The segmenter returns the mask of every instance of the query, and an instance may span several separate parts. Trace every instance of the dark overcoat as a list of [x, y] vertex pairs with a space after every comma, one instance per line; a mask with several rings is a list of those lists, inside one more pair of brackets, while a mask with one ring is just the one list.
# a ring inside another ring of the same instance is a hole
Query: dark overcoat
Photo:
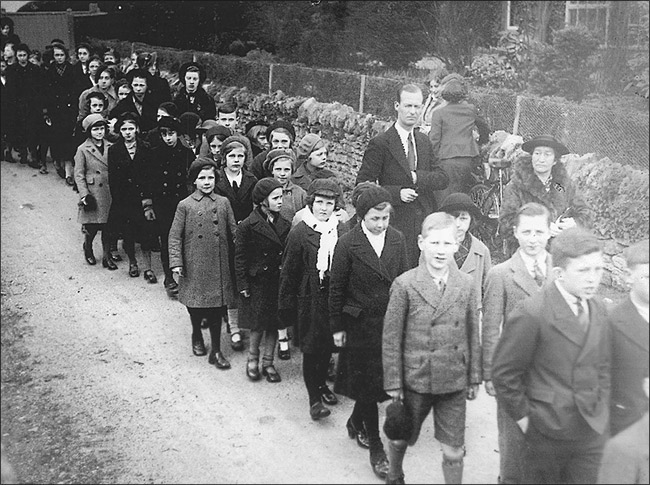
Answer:
[[8, 127], [8, 133], [13, 145], [17, 147], [36, 144], [38, 135], [43, 119], [44, 93], [43, 70], [29, 61], [24, 68], [16, 62], [6, 68], [6, 88], [5, 95], [7, 96], [10, 108], [10, 122]]
[[149, 146], [143, 141], [137, 138], [135, 156], [131, 160], [123, 140], [109, 147], [108, 154], [108, 175], [112, 201], [108, 222], [112, 232], [119, 234], [127, 234], [130, 227], [137, 242], [151, 242], [155, 233], [153, 222], [145, 220], [142, 205], [142, 188], [136, 174], [148, 163], [151, 153]]
[[278, 294], [280, 271], [282, 263], [282, 256], [289, 231], [291, 227], [290, 223], [278, 215], [273, 228], [265, 216], [258, 207], [251, 212], [249, 216], [237, 226], [235, 241], [235, 266], [237, 286], [238, 291], [249, 290], [250, 298], [239, 297], [240, 326], [251, 330], [262, 331], [275, 331], [281, 324], [278, 318]]
[[231, 207], [226, 198], [212, 192], [207, 195], [196, 189], [193, 194], [179, 202], [169, 234], [168, 240], [170, 268], [183, 267], [183, 275], [180, 279], [178, 298], [181, 303], [192, 308], [207, 308], [233, 305], [235, 299], [229, 266], [229, 241], [233, 238], [236, 227]]
[[[391, 195], [394, 212], [390, 223], [402, 232], [406, 239], [410, 267], [417, 266], [420, 252], [417, 243], [417, 237], [420, 232], [422, 222], [426, 216], [436, 211], [439, 203], [435, 198], [434, 191], [444, 189], [449, 183], [448, 177], [435, 158], [432, 145], [428, 137], [417, 130], [413, 131], [417, 154], [417, 183], [414, 184], [403, 146], [394, 124], [385, 132], [371, 139], [363, 156], [362, 164], [356, 179], [356, 184], [366, 181], [376, 182], [388, 190]], [[399, 196], [402, 188], [414, 188], [419, 195], [414, 202], [404, 203]]]
[[216, 120], [216, 107], [214, 99], [208, 95], [208, 94], [200, 85], [194, 95], [194, 102], [191, 101], [185, 87], [183, 86], [173, 99], [174, 104], [177, 106], [179, 114], [186, 112], [192, 112], [198, 114], [203, 122], [208, 119]]
[[[322, 353], [331, 352], [334, 348], [332, 333], [330, 328], [328, 307], [329, 287], [327, 283], [321, 285], [319, 272], [316, 266], [318, 250], [320, 242], [320, 233], [307, 225], [304, 221], [300, 221], [297, 225], [292, 228], [287, 239], [287, 243], [282, 262], [282, 270], [280, 276], [279, 309], [284, 312], [293, 312], [296, 318], [300, 349], [305, 353]], [[341, 224], [337, 225], [338, 236], [342, 233], [343, 228]]]
[[577, 318], [553, 281], [523, 302], [507, 318], [493, 358], [492, 377], [498, 400], [516, 422], [527, 416], [532, 426], [545, 436], [558, 440], [575, 440], [592, 438], [594, 433], [602, 434], [607, 432], [609, 423], [611, 344], [610, 331], [606, 310], [603, 303], [594, 298], [588, 300], [590, 320], [587, 335], [580, 325]]
[[648, 398], [643, 389], [643, 380], [649, 376], [649, 327], [628, 296], [622, 303], [613, 308], [610, 314], [612, 331], [612, 356], [611, 381], [612, 385], [611, 404], [611, 432], [613, 436], [640, 419], [648, 410]]
[[389, 226], [386, 232], [384, 247], [380, 257], [377, 256], [359, 223], [338, 240], [333, 257], [331, 272], [328, 308], [332, 333], [346, 331], [346, 344], [340, 351], [335, 387], [335, 392], [343, 394], [354, 399], [381, 401], [387, 397], [383, 389], [383, 375], [381, 358], [383, 319], [389, 299], [389, 290], [394, 279], [408, 269], [405, 240], [400, 232]]
[[78, 214], [78, 222], [82, 224], [94, 223], [102, 224], [107, 222], [112, 201], [108, 176], [108, 150], [111, 144], [104, 139], [104, 149], [103, 154], [90, 139], [86, 139], [77, 149], [74, 159], [74, 174], [80, 199], [91, 193], [97, 202], [97, 209], [92, 211], [85, 211], [80, 206]]
[[138, 114], [140, 118], [140, 128], [142, 132], [147, 132], [157, 127], [157, 112], [158, 104], [157, 104], [154, 96], [150, 93], [146, 93], [143, 99], [141, 106], [142, 112], [138, 112], [134, 98], [135, 95], [131, 92], [127, 97], [119, 101], [117, 105], [110, 111], [109, 118], [117, 118], [121, 114], [127, 112], [132, 112]]
[[44, 104], [52, 123], [50, 129], [52, 156], [54, 160], [62, 162], [72, 160], [75, 152], [74, 139], [74, 134], [77, 111], [77, 101], [78, 97], [75, 85], [75, 76], [73, 66], [66, 61], [63, 73], [59, 74], [54, 65], [44, 71], [44, 82], [45, 86], [44, 95], [45, 100]]

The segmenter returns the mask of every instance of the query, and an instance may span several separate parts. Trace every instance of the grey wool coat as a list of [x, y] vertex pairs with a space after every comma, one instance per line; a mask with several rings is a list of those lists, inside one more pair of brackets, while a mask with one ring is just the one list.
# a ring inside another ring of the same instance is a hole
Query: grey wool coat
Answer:
[[103, 155], [90, 139], [86, 139], [77, 149], [75, 156], [74, 176], [78, 189], [80, 199], [90, 194], [96, 199], [97, 209], [93, 211], [86, 211], [80, 206], [78, 214], [78, 222], [82, 224], [103, 223], [107, 222], [112, 201], [108, 176], [108, 149], [112, 144], [104, 139], [104, 148]]
[[214, 193], [206, 195], [198, 190], [178, 203], [168, 239], [170, 268], [182, 266], [184, 270], [184, 276], [180, 278], [178, 300], [190, 308], [205, 308], [232, 305], [235, 299], [229, 264], [229, 241], [234, 237], [236, 226], [233, 213], [228, 199]]
[[485, 289], [487, 273], [491, 269], [492, 265], [491, 255], [487, 246], [475, 237], [470, 234], [472, 242], [467, 257], [459, 269], [463, 272], [473, 277], [476, 285], [476, 293], [478, 308], [481, 309], [482, 305], [482, 297]]
[[385, 390], [406, 389], [420, 393], [442, 394], [464, 390], [468, 385], [481, 383], [481, 353], [479, 337], [479, 322], [473, 278], [450, 264], [446, 288], [441, 294], [422, 260], [419, 266], [404, 273], [395, 279], [391, 287], [389, 302], [384, 319], [382, 353]]

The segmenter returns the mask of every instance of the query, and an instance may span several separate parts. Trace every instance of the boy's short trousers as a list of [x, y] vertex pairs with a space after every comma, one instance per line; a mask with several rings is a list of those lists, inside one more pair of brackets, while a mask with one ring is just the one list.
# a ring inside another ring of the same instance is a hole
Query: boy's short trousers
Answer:
[[443, 394], [425, 394], [404, 390], [404, 402], [411, 416], [413, 427], [412, 437], [408, 440], [408, 445], [414, 445], [418, 439], [422, 425], [429, 412], [433, 407], [434, 435], [439, 442], [458, 449], [464, 445], [464, 439], [466, 415], [466, 390]]

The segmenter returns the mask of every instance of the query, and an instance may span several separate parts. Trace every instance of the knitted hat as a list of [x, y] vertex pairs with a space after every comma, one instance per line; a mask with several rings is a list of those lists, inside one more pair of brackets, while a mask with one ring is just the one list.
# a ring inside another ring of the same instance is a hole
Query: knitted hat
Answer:
[[522, 144], [522, 150], [532, 154], [535, 148], [539, 146], [543, 146], [553, 148], [555, 152], [556, 157], [560, 157], [569, 153], [568, 148], [557, 140], [551, 135], [545, 134], [536, 137]]
[[198, 69], [199, 75], [199, 83], [202, 85], [206, 78], [206, 73], [204, 68], [199, 64], [195, 62], [188, 62], [184, 64], [179, 68], [179, 80], [182, 85], [185, 85], [185, 75], [187, 71], [190, 67], [194, 67]]
[[177, 118], [169, 116], [164, 116], [158, 121], [157, 126], [160, 128], [166, 128], [174, 131], [178, 133], [182, 133], [181, 125], [179, 120]]
[[372, 208], [383, 202], [387, 202], [392, 203], [392, 199], [390, 193], [384, 188], [373, 183], [371, 186], [367, 186], [358, 196], [354, 201], [354, 205], [358, 219], [360, 220], [364, 218], [368, 211]]
[[336, 199], [341, 197], [342, 193], [341, 189], [339, 185], [334, 179], [330, 178], [317, 178], [312, 181], [309, 186], [307, 192], [307, 196], [314, 196], [318, 195], [326, 197], [330, 197]]
[[272, 170], [272, 167], [275, 162], [280, 159], [285, 158], [290, 160], [292, 164], [293, 170], [295, 170], [296, 164], [296, 159], [294, 151], [291, 149], [277, 148], [279, 149], [273, 149], [268, 152], [265, 159], [263, 163], [263, 167], [269, 174]]
[[196, 136], [197, 132], [197, 128], [199, 125], [200, 120], [200, 116], [193, 112], [186, 112], [179, 115], [179, 120], [183, 132], [192, 138]]
[[314, 151], [319, 142], [324, 145], [323, 141], [319, 135], [312, 133], [308, 133], [301, 139], [297, 147], [297, 154], [298, 160], [303, 160], [308, 158], [310, 154]]
[[442, 202], [441, 206], [438, 210], [438, 212], [443, 212], [450, 213], [454, 211], [467, 211], [475, 220], [482, 219], [483, 215], [478, 207], [473, 202], [468, 194], [457, 192], [448, 195]]
[[266, 133], [267, 138], [270, 142], [271, 137], [271, 133], [278, 128], [285, 128], [290, 134], [292, 142], [295, 140], [295, 130], [293, 126], [290, 122], [282, 120], [277, 120], [268, 127]]
[[205, 133], [206, 137], [208, 141], [215, 135], [221, 135], [225, 137], [224, 139], [233, 135], [230, 129], [221, 125], [217, 125], [209, 128]]
[[210, 167], [214, 167], [216, 180], [218, 180], [219, 174], [219, 168], [216, 162], [211, 158], [203, 156], [199, 156], [192, 162], [189, 168], [188, 175], [188, 181], [193, 184], [203, 168]]
[[102, 124], [106, 125], [108, 124], [106, 120], [102, 115], [98, 113], [93, 113], [95, 114], [90, 114], [83, 119], [82, 123], [82, 127], [85, 132], [87, 132], [93, 127], [98, 124], [102, 123]]
[[271, 177], [267, 177], [259, 180], [253, 189], [252, 194], [252, 200], [254, 204], [259, 205], [276, 189], [283, 187], [278, 181]]
[[401, 400], [397, 400], [390, 403], [387, 407], [385, 413], [385, 419], [383, 428], [387, 437], [392, 440], [409, 440], [411, 437], [413, 428], [411, 418], [407, 408]]
[[265, 121], [261, 119], [257, 119], [249, 122], [245, 125], [245, 131], [244, 129], [245, 134], [248, 134], [253, 127], [258, 126], [262, 126], [268, 128], [269, 125]]

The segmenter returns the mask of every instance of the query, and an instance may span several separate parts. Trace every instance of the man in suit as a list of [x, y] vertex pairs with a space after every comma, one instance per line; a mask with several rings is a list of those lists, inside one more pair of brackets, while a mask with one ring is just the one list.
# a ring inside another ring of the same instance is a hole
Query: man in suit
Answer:
[[466, 402], [475, 398], [481, 378], [480, 348], [478, 315], [473, 278], [458, 269], [453, 259], [457, 248], [455, 219], [448, 214], [438, 212], [425, 217], [418, 241], [422, 254], [418, 267], [407, 271], [395, 279], [391, 286], [388, 306], [384, 318], [382, 342], [382, 355], [385, 391], [395, 400], [402, 399], [410, 417], [412, 430], [408, 438], [389, 440], [389, 470], [385, 483], [404, 483], [402, 464], [408, 446], [416, 443], [421, 427], [429, 412], [433, 409], [435, 437], [441, 444], [443, 455], [442, 468], [446, 483], [462, 483]]
[[633, 244], [625, 250], [624, 255], [627, 265], [626, 282], [630, 289], [629, 296], [611, 312], [612, 339], [612, 397], [610, 410], [611, 414], [611, 432], [612, 436], [639, 420], [648, 410], [648, 398], [643, 389], [643, 380], [649, 376], [649, 287], [648, 283], [649, 271], [649, 242], [647, 239]]
[[564, 230], [553, 241], [551, 249], [555, 281], [524, 301], [508, 316], [493, 357], [492, 378], [499, 402], [517, 423], [525, 436], [524, 483], [595, 483], [604, 445], [608, 436], [610, 385], [611, 337], [604, 304], [595, 297], [603, 272], [603, 254], [597, 237], [584, 229], [576, 227]]
[[[545, 281], [552, 279], [551, 258], [545, 248], [550, 236], [550, 213], [544, 205], [529, 202], [520, 208], [515, 218], [513, 232], [519, 244], [519, 249], [511, 258], [488, 271], [483, 302], [482, 339], [483, 361], [483, 376], [486, 392], [492, 396], [496, 396], [492, 378], [492, 360], [503, 322], [516, 306], [528, 297], [538, 293]], [[498, 483], [521, 483], [523, 479], [522, 467], [523, 463], [524, 437], [520, 429], [498, 401], [497, 404], [497, 417], [500, 466]]]
[[438, 208], [433, 191], [443, 189], [448, 186], [448, 178], [435, 159], [431, 143], [427, 136], [415, 129], [422, 111], [423, 95], [419, 87], [409, 83], [399, 88], [395, 105], [397, 116], [397, 122], [385, 132], [370, 140], [362, 160], [362, 164], [356, 179], [356, 184], [366, 181], [376, 182], [388, 190], [394, 202], [394, 212], [390, 223], [405, 234], [410, 268], [417, 266], [420, 252], [417, 241], [423, 219]]

